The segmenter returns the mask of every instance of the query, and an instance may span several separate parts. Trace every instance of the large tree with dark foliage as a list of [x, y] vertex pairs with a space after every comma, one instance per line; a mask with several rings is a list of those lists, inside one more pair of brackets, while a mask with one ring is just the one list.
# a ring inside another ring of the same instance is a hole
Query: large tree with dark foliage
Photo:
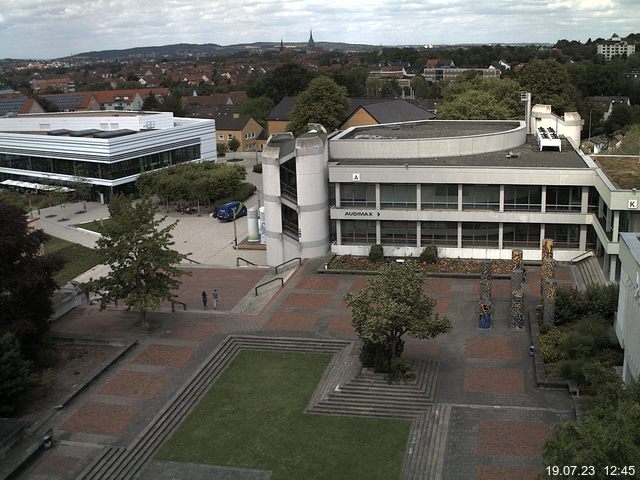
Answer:
[[0, 264], [0, 335], [6, 332], [12, 332], [19, 342], [26, 357], [35, 358], [43, 336], [48, 329], [48, 319], [53, 312], [51, 297], [57, 286], [52, 276], [62, 265], [62, 261], [54, 257], [40, 255], [46, 235], [43, 231], [30, 229], [24, 212], [18, 207], [11, 205], [0, 199], [0, 250], [2, 257]]
[[284, 96], [292, 96], [296, 95], [307, 88], [307, 86], [314, 76], [314, 74], [301, 65], [291, 63], [287, 63], [270, 72], [259, 80], [250, 83], [248, 90], [248, 95], [254, 98], [262, 96], [269, 97], [276, 105]]
[[338, 128], [343, 121], [348, 108], [347, 89], [337, 84], [327, 76], [320, 76], [311, 81], [307, 89], [298, 96], [296, 103], [290, 114], [290, 121], [288, 129], [298, 135], [305, 133], [308, 123], [320, 123], [330, 132]]

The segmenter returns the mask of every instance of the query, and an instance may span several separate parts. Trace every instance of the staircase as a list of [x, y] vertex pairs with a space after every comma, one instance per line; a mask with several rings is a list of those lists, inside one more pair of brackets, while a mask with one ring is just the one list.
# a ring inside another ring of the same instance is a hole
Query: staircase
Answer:
[[433, 406], [426, 412], [417, 417], [413, 423], [409, 438], [409, 443], [405, 455], [402, 480], [441, 480], [444, 463], [444, 456], [452, 407], [448, 404], [438, 404]]
[[609, 283], [606, 279], [595, 256], [590, 256], [572, 265], [572, 270], [576, 273], [578, 290], [585, 291], [589, 286], [596, 285], [608, 285]]
[[119, 480], [130, 479], [140, 472], [156, 451], [203, 396], [209, 387], [221, 374], [241, 349], [335, 353], [345, 349], [350, 343], [345, 341], [296, 338], [275, 338], [252, 336], [228, 336], [218, 347], [150, 423], [127, 448], [110, 446], [103, 449], [101, 454], [76, 478], [86, 480]]
[[414, 418], [428, 411], [434, 399], [439, 367], [438, 361], [420, 360], [413, 363], [417, 378], [410, 382], [395, 384], [389, 384], [383, 374], [364, 369], [345, 383], [337, 383], [332, 390], [326, 392], [314, 405], [306, 410], [311, 413], [315, 413], [339, 415], [357, 415], [381, 417], [406, 418]]

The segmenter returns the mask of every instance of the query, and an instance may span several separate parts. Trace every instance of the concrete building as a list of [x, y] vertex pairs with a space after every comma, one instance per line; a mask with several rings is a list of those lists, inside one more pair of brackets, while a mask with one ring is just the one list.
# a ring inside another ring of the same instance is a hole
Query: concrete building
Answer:
[[133, 112], [97, 111], [22, 115], [0, 119], [0, 182], [24, 181], [39, 184], [77, 182], [79, 177], [92, 186], [92, 198], [106, 200], [115, 192], [133, 193], [135, 181], [141, 173], [185, 162], [198, 161], [216, 161], [216, 141], [215, 122], [208, 120], [176, 118], [169, 112]]
[[640, 379], [640, 235], [636, 233], [620, 233], [620, 250], [619, 255], [621, 263], [621, 270], [619, 286], [619, 299], [617, 313], [614, 326], [619, 343], [624, 350], [624, 359], [622, 376], [625, 382]]
[[622, 40], [617, 34], [613, 34], [613, 36], [607, 41], [597, 44], [597, 54], [604, 56], [607, 61], [611, 60], [612, 57], [625, 55], [630, 56], [635, 53], [635, 45]]
[[[534, 106], [528, 127], [523, 121], [424, 121], [353, 127], [329, 137], [326, 143], [320, 133], [308, 134], [323, 139], [307, 149], [308, 141], [280, 135], [270, 139], [263, 154], [263, 180], [265, 187], [267, 242], [269, 264], [297, 256], [308, 256], [311, 242], [319, 256], [330, 250], [338, 254], [367, 255], [372, 244], [382, 244], [387, 256], [418, 256], [426, 245], [436, 244], [441, 256], [482, 259], [509, 259], [513, 248], [523, 248], [526, 260], [539, 260], [541, 239], [552, 238], [555, 243], [555, 259], [567, 261], [590, 250], [597, 255], [608, 278], [615, 282], [619, 274], [619, 231], [640, 231], [639, 193], [634, 189], [617, 187], [604, 170], [576, 148], [580, 138], [581, 118], [573, 112], [557, 118], [548, 106]], [[309, 232], [303, 225], [307, 214], [328, 207], [329, 215]], [[300, 168], [308, 168], [307, 157], [312, 158], [315, 176], [303, 176]], [[327, 157], [328, 182], [321, 178], [321, 158]], [[314, 198], [303, 205], [297, 195]], [[321, 142], [328, 151], [319, 153]]]

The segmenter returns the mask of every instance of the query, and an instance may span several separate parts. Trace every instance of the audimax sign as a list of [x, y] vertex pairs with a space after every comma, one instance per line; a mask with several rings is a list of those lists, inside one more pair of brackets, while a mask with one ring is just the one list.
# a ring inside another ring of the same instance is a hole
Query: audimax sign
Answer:
[[344, 214], [345, 217], [371, 217], [380, 216], [380, 212], [368, 211], [345, 211]]

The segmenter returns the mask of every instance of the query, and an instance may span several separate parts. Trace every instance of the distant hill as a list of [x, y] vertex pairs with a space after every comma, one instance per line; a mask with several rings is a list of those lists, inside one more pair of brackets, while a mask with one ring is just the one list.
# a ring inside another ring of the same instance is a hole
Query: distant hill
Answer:
[[[127, 49], [94, 51], [80, 53], [67, 58], [85, 58], [97, 60], [112, 60], [128, 58], [190, 57], [199, 56], [232, 54], [244, 51], [250, 51], [277, 50], [280, 46], [280, 42], [254, 42], [224, 46], [212, 43], [206, 44], [192, 44], [184, 43], [160, 46], [136, 47]], [[316, 42], [316, 46], [320, 47], [326, 50], [357, 50], [364, 51], [380, 47], [371, 45], [330, 42]], [[298, 48], [306, 48], [306, 42], [287, 42], [286, 45]]]

